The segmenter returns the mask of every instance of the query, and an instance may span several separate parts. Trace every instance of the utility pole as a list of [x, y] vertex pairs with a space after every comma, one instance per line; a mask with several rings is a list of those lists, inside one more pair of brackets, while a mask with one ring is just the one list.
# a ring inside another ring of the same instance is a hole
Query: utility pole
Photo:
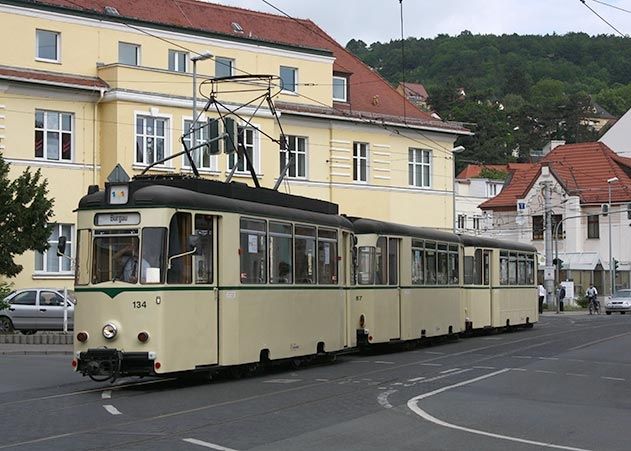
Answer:
[[555, 278], [553, 260], [553, 242], [552, 237], [553, 233], [551, 199], [551, 191], [552, 183], [549, 179], [541, 183], [544, 194], [544, 206], [545, 210], [544, 221], [544, 227], [545, 231], [544, 238], [545, 258], [544, 281], [544, 286], [546, 290], [546, 302], [549, 308], [554, 303], [556, 305], [557, 313], [559, 313], [559, 304], [554, 295], [555, 291]]

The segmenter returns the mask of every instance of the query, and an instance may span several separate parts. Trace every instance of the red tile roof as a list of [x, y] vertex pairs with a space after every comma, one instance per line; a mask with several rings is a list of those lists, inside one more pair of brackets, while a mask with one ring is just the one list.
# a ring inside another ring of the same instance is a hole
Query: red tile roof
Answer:
[[[36, 5], [49, 5], [105, 17], [109, 20], [120, 21], [124, 19], [133, 19], [156, 24], [223, 35], [244, 40], [254, 40], [315, 49], [325, 49], [331, 52], [335, 58], [333, 72], [351, 74], [349, 89], [349, 103], [335, 102], [334, 106], [337, 110], [348, 111], [361, 111], [376, 115], [403, 116], [422, 121], [437, 122], [430, 114], [420, 110], [413, 104], [401, 96], [388, 82], [339, 44], [309, 19], [296, 19], [283, 16], [192, 0], [33, 0], [20, 2], [29, 7]], [[443, 128], [461, 132], [468, 131], [456, 124], [443, 123]], [[121, 17], [105, 15], [105, 6], [116, 8]], [[243, 29], [243, 33], [234, 33], [232, 23], [237, 23]]]
[[85, 77], [69, 74], [64, 74], [46, 71], [19, 68], [7, 66], [0, 66], [0, 79], [4, 79], [28, 82], [35, 82], [57, 86], [72, 87], [97, 91], [101, 89], [106, 89], [109, 87], [107, 83], [98, 77]]
[[548, 165], [551, 173], [570, 196], [579, 196], [581, 204], [599, 204], [608, 202], [609, 185], [606, 180], [617, 176], [619, 181], [611, 185], [612, 190], [612, 202], [631, 202], [631, 158], [620, 157], [604, 144], [599, 142], [584, 143], [565, 145], [556, 148], [536, 164], [514, 167], [504, 188], [497, 196], [481, 204], [479, 208], [494, 210], [506, 210], [515, 209], [517, 199], [524, 198], [538, 178], [543, 165]]
[[420, 97], [424, 101], [429, 97], [428, 93], [426, 89], [423, 84], [417, 83], [404, 82], [399, 85], [404, 91], [407, 96], [416, 96]]
[[456, 178], [460, 180], [464, 180], [472, 178], [479, 178], [481, 172], [483, 168], [496, 170], [508, 172], [508, 164], [491, 164], [485, 165], [469, 164], [458, 174]]

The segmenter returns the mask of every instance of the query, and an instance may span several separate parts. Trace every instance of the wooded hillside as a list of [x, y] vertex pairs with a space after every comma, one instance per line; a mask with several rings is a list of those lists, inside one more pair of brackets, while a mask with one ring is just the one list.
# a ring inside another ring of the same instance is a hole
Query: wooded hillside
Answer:
[[[562, 36], [474, 35], [465, 30], [458, 36], [440, 35], [432, 39], [407, 38], [404, 42], [404, 67], [400, 40], [368, 45], [362, 41], [351, 40], [346, 47], [396, 86], [404, 77], [407, 82], [422, 83], [429, 92], [431, 105], [444, 119], [472, 123], [477, 137], [459, 140], [469, 150], [463, 158], [473, 158], [486, 162], [509, 162], [513, 150], [518, 149], [520, 160], [527, 160], [531, 149], [540, 149], [549, 139], [565, 139], [568, 143], [594, 140], [598, 137], [582, 123], [592, 102], [596, 102], [613, 115], [621, 117], [631, 106], [631, 39], [605, 35], [593, 37], [583, 33], [572, 33]], [[463, 88], [466, 96], [458, 96], [458, 88]]]

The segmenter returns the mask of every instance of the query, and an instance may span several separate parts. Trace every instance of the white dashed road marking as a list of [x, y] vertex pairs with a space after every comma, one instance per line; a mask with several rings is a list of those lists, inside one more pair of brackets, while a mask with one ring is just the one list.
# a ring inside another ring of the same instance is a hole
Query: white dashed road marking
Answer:
[[420, 363], [420, 365], [427, 366], [434, 366], [438, 367], [439, 366], [443, 366], [443, 364], [433, 363]]
[[425, 377], [418, 377], [416, 378], [408, 379], [408, 382], [415, 382], [425, 379]]
[[375, 361], [372, 363], [378, 364], [382, 364], [391, 365], [395, 363], [396, 362], [388, 361]]
[[236, 451], [236, 450], [207, 442], [191, 438], [186, 438], [188, 439], [183, 439], [183, 441], [196, 445], [216, 450], [221, 451]]
[[103, 405], [106, 411], [113, 415], [121, 415], [122, 413], [112, 405]]
[[383, 392], [378, 396], [377, 400], [380, 405], [385, 408], [389, 409], [393, 407], [389, 402], [388, 400], [388, 396], [398, 391], [396, 390], [390, 390]]
[[101, 395], [102, 399], [110, 399], [111, 397], [111, 390], [107, 390], [103, 392], [102, 393]]
[[449, 373], [460, 370], [460, 368], [451, 368], [453, 369], [444, 370], [446, 371], [441, 371], [440, 374], [444, 374]]
[[625, 379], [624, 378], [610, 377], [602, 377], [602, 379], [618, 381], [625, 381]]
[[501, 370], [482, 376], [445, 387], [417, 396], [409, 400], [407, 404], [412, 411], [424, 419], [438, 425], [449, 428], [475, 434], [489, 437], [499, 439], [528, 444], [537, 446], [574, 451], [589, 451], [584, 449], [528, 440], [515, 437], [507, 436], [474, 429], [460, 426], [446, 422], [434, 417], [420, 408], [417, 403], [421, 400], [448, 390], [466, 385], [499, 375], [511, 370], [509, 367]]
[[293, 383], [301, 381], [301, 379], [285, 379], [281, 378], [279, 379], [274, 379], [263, 381], [265, 383], [288, 384]]

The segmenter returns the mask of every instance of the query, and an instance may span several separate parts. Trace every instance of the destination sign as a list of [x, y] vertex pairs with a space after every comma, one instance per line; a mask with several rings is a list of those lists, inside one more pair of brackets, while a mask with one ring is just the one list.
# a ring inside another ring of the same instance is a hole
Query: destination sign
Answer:
[[138, 225], [140, 222], [140, 213], [136, 212], [125, 212], [123, 213], [107, 213], [97, 214], [95, 217], [95, 224], [99, 226], [108, 225]]

